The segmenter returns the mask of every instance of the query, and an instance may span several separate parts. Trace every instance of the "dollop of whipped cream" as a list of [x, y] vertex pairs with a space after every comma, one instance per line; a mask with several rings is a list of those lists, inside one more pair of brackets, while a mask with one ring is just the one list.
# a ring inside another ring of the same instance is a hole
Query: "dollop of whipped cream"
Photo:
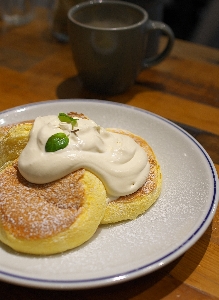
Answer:
[[[122, 134], [110, 132], [98, 125], [93, 121], [88, 119], [78, 118], [77, 122], [72, 131], [72, 125], [59, 120], [58, 116], [51, 115], [36, 118], [32, 129], [30, 133], [30, 137], [18, 160], [18, 168], [23, 177], [30, 182], [38, 184], [42, 184], [51, 182], [61, 178], [81, 168], [84, 168], [95, 174], [103, 182], [109, 198], [113, 199], [130, 194], [138, 190], [144, 183], [149, 173], [150, 166], [146, 152], [130, 137]], [[53, 135], [61, 132], [65, 133], [69, 139], [68, 145], [63, 149], [53, 152], [46, 152], [45, 146], [49, 138]]]

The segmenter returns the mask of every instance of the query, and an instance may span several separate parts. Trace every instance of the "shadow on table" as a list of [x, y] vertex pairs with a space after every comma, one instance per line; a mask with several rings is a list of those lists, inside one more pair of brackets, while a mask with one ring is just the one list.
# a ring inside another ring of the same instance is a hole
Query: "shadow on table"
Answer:
[[56, 90], [57, 97], [60, 99], [92, 99], [107, 100], [124, 103], [127, 103], [137, 92], [134, 86], [132, 87], [126, 92], [120, 95], [111, 96], [109, 95], [104, 95], [92, 92], [83, 87], [83, 85], [81, 81], [78, 76], [74, 76], [74, 77], [67, 78], [66, 80], [60, 83]]
[[205, 233], [194, 246], [189, 249], [185, 254], [166, 266], [152, 273], [131, 281], [103, 288], [90, 289], [84, 290], [71, 290], [67, 291], [53, 290], [44, 290], [28, 288], [13, 285], [6, 283], [0, 283], [0, 293], [3, 297], [10, 294], [12, 299], [20, 300], [25, 298], [25, 299], [38, 300], [51, 300], [49, 299], [58, 300], [105, 300], [126, 300], [134, 298], [137, 296], [140, 299], [159, 300], [172, 293], [190, 276], [200, 263], [207, 249], [210, 240], [212, 229], [210, 225]]

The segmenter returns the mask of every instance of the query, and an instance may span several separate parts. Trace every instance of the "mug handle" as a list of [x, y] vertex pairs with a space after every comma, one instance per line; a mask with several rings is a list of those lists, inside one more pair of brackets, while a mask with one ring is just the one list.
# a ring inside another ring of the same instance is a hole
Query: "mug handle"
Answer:
[[173, 47], [175, 36], [174, 38], [174, 34], [171, 28], [166, 24], [162, 22], [156, 21], [148, 20], [146, 31], [149, 32], [155, 30], [159, 30], [166, 34], [168, 38], [168, 40], [167, 44], [161, 53], [158, 54], [154, 56], [148, 58], [144, 58], [142, 67], [145, 68], [147, 68], [155, 65], [159, 63], [165, 58], [168, 56]]

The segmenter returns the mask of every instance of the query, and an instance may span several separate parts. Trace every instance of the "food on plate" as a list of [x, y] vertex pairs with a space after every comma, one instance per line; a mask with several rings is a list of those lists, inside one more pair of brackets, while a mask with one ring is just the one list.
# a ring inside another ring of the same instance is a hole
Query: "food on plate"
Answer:
[[146, 141], [140, 137], [134, 134], [124, 130], [118, 129], [107, 129], [113, 132], [117, 132], [124, 135], [128, 135], [130, 137], [138, 144], [142, 147], [147, 154], [150, 167], [148, 175], [145, 181], [141, 187], [136, 191], [128, 195], [121, 196], [113, 201], [109, 201], [103, 218], [101, 221], [101, 224], [113, 223], [130, 219], [134, 219], [141, 214], [151, 207], [153, 203], [157, 200], [161, 192], [162, 180], [162, 176], [160, 166], [154, 153], [152, 149]]
[[25, 180], [20, 174], [17, 167], [17, 161], [15, 163], [7, 167], [1, 172], [0, 183], [1, 187], [0, 194], [0, 240], [7, 245], [17, 251], [32, 254], [36, 254], [45, 255], [57, 253], [77, 247], [92, 237], [96, 230], [104, 214], [106, 206], [106, 194], [104, 186], [98, 178], [91, 173], [82, 169], [70, 174], [59, 180], [46, 184], [39, 185], [31, 183]]
[[0, 127], [0, 170], [4, 167], [5, 167], [12, 162], [18, 157], [25, 146], [27, 144], [29, 136], [29, 133], [33, 125], [31, 122], [26, 122], [24, 123], [19, 124], [4, 126]]
[[0, 128], [0, 145], [2, 157], [0, 164], [1, 175], [0, 180], [0, 240], [15, 250], [26, 253], [43, 255], [58, 253], [78, 246], [91, 238], [100, 224], [112, 223], [135, 218], [146, 211], [159, 197], [161, 189], [161, 171], [156, 157], [152, 149], [144, 139], [130, 132], [120, 129], [105, 129], [82, 114], [74, 113], [62, 114], [39, 117], [33, 122], [25, 122]]

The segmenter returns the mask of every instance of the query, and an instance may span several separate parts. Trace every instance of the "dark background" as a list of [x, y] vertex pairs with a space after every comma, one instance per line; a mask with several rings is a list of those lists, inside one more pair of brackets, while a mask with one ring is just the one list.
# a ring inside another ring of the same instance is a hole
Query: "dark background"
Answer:
[[170, 0], [164, 7], [163, 17], [163, 21], [169, 25], [173, 30], [176, 37], [182, 39], [210, 46], [219, 48], [219, 0]]
[[191, 38], [194, 31], [199, 21], [200, 21], [209, 2], [209, 0], [171, 0], [170, 3], [165, 5], [164, 10], [164, 14], [163, 18], [166, 23], [172, 28], [177, 38], [189, 40]]
[[213, 47], [219, 48], [219, 0], [123, 0], [137, 4], [145, 8], [149, 12], [149, 17], [153, 20], [162, 20], [171, 27], [176, 37], [177, 38]]

